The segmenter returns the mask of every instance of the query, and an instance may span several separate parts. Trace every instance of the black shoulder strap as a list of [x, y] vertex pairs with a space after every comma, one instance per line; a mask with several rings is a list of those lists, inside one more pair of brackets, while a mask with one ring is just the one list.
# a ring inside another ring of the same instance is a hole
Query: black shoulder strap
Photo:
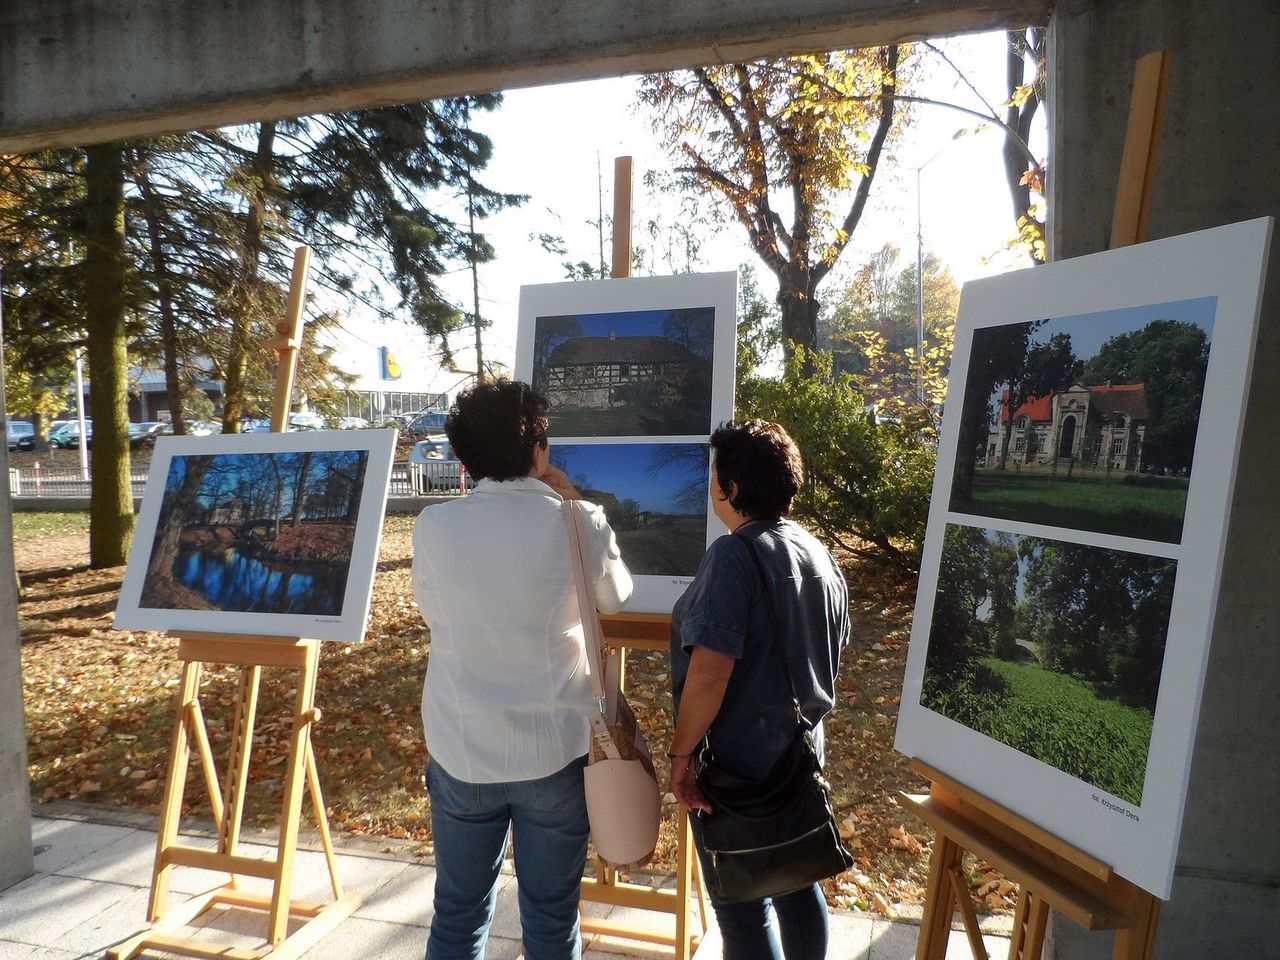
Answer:
[[775, 651], [781, 664], [795, 708], [798, 724], [806, 729], [810, 729], [800, 706], [791, 669], [785, 653], [781, 648], [777, 636], [777, 622], [773, 594], [768, 576], [764, 568], [756, 545], [750, 537], [737, 533], [732, 534], [746, 545], [761, 583], [770, 628], [769, 633], [770, 647]]

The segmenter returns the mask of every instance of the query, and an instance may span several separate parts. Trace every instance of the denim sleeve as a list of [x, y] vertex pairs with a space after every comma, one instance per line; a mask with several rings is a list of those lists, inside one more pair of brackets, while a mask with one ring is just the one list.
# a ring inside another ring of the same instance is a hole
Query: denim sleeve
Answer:
[[724, 536], [714, 542], [704, 557], [697, 574], [682, 603], [683, 615], [680, 624], [680, 645], [687, 654], [698, 645], [740, 660], [748, 631], [753, 583], [753, 573], [745, 547], [732, 536]]

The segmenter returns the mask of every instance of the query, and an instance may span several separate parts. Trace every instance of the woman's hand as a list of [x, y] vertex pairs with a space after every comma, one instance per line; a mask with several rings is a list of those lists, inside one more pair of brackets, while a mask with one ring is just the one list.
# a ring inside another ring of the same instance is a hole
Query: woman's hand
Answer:
[[573, 485], [564, 471], [548, 463], [543, 471], [536, 478], [547, 484], [565, 500], [581, 500], [582, 496]]
[[713, 813], [712, 808], [698, 787], [696, 779], [696, 766], [691, 756], [673, 757], [671, 761], [671, 774], [670, 789], [677, 800], [693, 811]]

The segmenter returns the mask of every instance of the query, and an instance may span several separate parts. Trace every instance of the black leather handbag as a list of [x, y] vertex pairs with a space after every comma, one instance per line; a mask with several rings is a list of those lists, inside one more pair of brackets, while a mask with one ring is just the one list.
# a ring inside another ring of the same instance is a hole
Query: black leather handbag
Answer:
[[704, 738], [697, 783], [713, 809], [711, 815], [699, 814], [700, 831], [712, 865], [712, 875], [706, 879], [713, 898], [721, 902], [745, 901], [786, 894], [851, 868], [854, 860], [841, 841], [829, 792], [814, 746], [811, 729], [803, 717], [789, 665], [776, 640], [776, 619], [768, 580], [751, 539], [744, 538], [762, 582], [771, 629], [770, 645], [781, 661], [796, 712], [797, 728], [792, 744], [763, 779], [743, 778], [717, 767]]

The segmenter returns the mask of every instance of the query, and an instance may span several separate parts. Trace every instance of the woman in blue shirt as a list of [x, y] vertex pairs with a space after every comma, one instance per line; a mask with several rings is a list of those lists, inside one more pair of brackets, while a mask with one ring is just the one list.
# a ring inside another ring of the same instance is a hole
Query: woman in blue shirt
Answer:
[[[715, 513], [733, 535], [717, 539], [706, 553], [693, 582], [673, 608], [671, 640], [672, 681], [677, 720], [672, 742], [671, 792], [700, 816], [715, 814], [697, 787], [694, 755], [704, 737], [717, 766], [742, 777], [763, 778], [794, 739], [797, 725], [791, 691], [770, 650], [773, 643], [787, 659], [805, 721], [812, 726], [819, 757], [823, 756], [822, 718], [833, 708], [840, 653], [849, 640], [848, 592], [838, 566], [824, 546], [798, 524], [784, 519], [802, 482], [802, 464], [795, 444], [781, 426], [760, 419], [722, 425], [712, 436], [711, 496]], [[724, 960], [816, 960], [826, 955], [828, 910], [817, 883], [799, 891], [761, 900], [713, 904], [724, 943]], [[776, 633], [771, 624], [748, 539], [753, 542], [774, 598]], [[708, 876], [712, 868], [702, 840], [698, 816], [693, 817], [694, 840]], [[771, 902], [780, 922], [781, 945], [770, 918]]]

